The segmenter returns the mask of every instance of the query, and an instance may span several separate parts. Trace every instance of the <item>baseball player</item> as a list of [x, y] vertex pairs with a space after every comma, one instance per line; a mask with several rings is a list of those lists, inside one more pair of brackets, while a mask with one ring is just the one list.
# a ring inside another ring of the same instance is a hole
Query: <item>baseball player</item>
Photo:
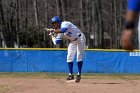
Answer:
[[69, 75], [67, 79], [68, 80], [74, 80], [73, 69], [73, 62], [76, 52], [77, 54], [77, 60], [78, 72], [75, 82], [80, 82], [81, 78], [81, 72], [83, 64], [83, 58], [85, 50], [85, 43], [86, 41], [85, 36], [75, 25], [68, 21], [64, 21], [62, 22], [60, 18], [58, 16], [54, 16], [51, 20], [52, 25], [54, 26], [55, 30], [54, 29], [50, 32], [57, 33], [61, 33], [61, 35], [57, 36], [55, 40], [55, 43], [58, 44], [61, 42], [62, 37], [62, 33], [63, 33], [63, 37], [69, 40], [70, 42], [68, 46], [68, 50], [67, 59], [69, 71]]
[[[137, 24], [136, 22], [138, 22], [138, 16], [140, 18], [139, 16], [140, 16], [139, 12], [140, 14], [140, 0], [128, 0], [128, 4], [127, 17], [126, 15], [127, 18], [126, 19], [125, 28], [121, 35], [121, 40], [122, 48], [125, 49], [129, 50], [133, 50], [133, 46], [131, 42], [131, 41], [135, 27]], [[140, 47], [140, 19], [139, 20], [139, 24], [138, 28], [139, 32], [138, 31], [139, 36], [138, 34], [139, 38], [139, 49]]]

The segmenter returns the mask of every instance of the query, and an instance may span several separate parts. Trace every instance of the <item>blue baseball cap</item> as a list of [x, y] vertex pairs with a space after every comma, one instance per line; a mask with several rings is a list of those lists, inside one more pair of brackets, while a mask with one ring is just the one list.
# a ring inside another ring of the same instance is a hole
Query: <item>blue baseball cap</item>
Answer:
[[62, 22], [60, 18], [58, 17], [60, 16], [55, 16], [51, 19], [51, 23], [57, 22], [57, 23], [61, 24]]

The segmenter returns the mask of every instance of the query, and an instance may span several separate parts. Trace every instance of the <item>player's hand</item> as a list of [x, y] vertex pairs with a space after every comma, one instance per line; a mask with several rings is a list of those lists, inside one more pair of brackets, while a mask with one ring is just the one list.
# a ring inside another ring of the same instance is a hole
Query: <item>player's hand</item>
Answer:
[[123, 49], [132, 51], [134, 49], [131, 41], [132, 41], [133, 31], [134, 30], [124, 30], [121, 34], [121, 45]]
[[54, 36], [54, 33], [52, 32], [49, 33], [50, 36]]
[[45, 28], [43, 28], [47, 31], [53, 33], [55, 29], [49, 28], [51, 29]]

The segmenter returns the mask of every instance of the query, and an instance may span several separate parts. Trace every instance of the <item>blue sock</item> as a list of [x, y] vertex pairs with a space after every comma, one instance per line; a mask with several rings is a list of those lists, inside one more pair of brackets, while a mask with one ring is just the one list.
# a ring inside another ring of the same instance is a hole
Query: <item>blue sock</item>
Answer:
[[82, 65], [83, 65], [83, 61], [79, 61], [78, 63], [77, 61], [78, 71], [78, 75], [81, 75]]
[[72, 75], [73, 75], [73, 62], [68, 62], [69, 74]]

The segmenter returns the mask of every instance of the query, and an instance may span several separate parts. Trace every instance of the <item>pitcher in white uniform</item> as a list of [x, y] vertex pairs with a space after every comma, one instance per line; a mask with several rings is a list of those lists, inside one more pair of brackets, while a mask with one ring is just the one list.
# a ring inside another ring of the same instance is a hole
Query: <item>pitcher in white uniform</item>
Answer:
[[[60, 18], [58, 16], [54, 16], [51, 20], [52, 23], [55, 29], [56, 30], [51, 31], [54, 33], [63, 33], [63, 37], [66, 39], [70, 40], [70, 42], [68, 46], [68, 50], [67, 59], [69, 71], [69, 75], [67, 79], [68, 80], [74, 80], [73, 69], [73, 63], [75, 55], [77, 54], [77, 63], [78, 71], [77, 76], [75, 81], [78, 82], [80, 81], [81, 77], [81, 72], [83, 64], [83, 60], [85, 49], [85, 43], [86, 41], [85, 36], [75, 25], [68, 21], [64, 21], [62, 22]], [[57, 36], [55, 40], [55, 43], [58, 44], [61, 42], [62, 34], [58, 36]]]

